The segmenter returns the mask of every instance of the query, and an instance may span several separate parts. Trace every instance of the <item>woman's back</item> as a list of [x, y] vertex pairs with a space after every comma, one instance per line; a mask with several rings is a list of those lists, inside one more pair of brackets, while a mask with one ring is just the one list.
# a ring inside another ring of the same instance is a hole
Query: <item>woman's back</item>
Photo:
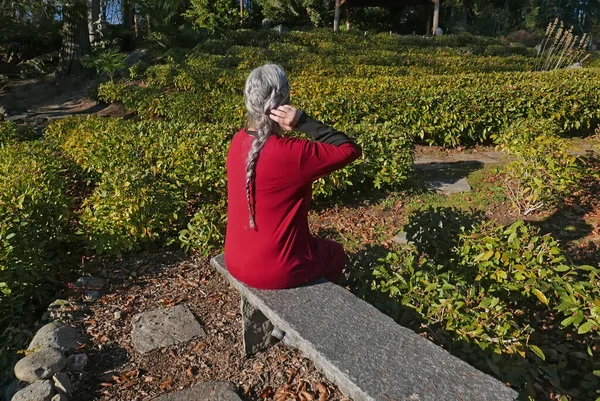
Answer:
[[360, 149], [351, 142], [336, 145], [294, 138], [285, 138], [275, 135], [270, 136], [263, 146], [255, 168], [255, 180], [250, 192], [250, 204], [254, 213], [255, 228], [250, 228], [246, 183], [248, 154], [255, 138], [244, 129], [236, 134], [231, 143], [227, 160], [228, 192], [228, 221], [225, 248], [226, 263], [232, 275], [248, 285], [259, 288], [284, 288], [299, 285], [306, 280], [306, 270], [321, 262], [323, 253], [319, 243], [311, 237], [308, 226], [308, 211], [312, 195], [312, 182], [317, 179], [355, 160], [360, 154]]

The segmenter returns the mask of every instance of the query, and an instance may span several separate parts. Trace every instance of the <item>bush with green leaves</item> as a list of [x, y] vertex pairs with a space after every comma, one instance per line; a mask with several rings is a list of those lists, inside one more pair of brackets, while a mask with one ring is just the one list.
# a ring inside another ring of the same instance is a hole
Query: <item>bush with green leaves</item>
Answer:
[[[542, 399], [550, 393], [579, 400], [592, 400], [600, 382], [594, 374], [600, 367], [591, 348], [598, 346], [597, 337], [600, 332], [600, 302], [599, 269], [591, 266], [575, 266], [569, 263], [556, 241], [549, 235], [541, 236], [538, 229], [519, 221], [505, 227], [486, 222], [463, 226], [453, 240], [455, 244], [449, 254], [419, 254], [414, 246], [389, 253], [372, 272], [371, 293], [356, 289], [400, 322], [421, 331], [459, 357], [509, 383], [521, 392], [524, 398]], [[436, 246], [440, 239], [424, 237], [418, 240], [423, 248], [430, 249]]]
[[112, 48], [98, 52], [94, 55], [87, 55], [82, 58], [81, 62], [86, 67], [95, 68], [98, 74], [107, 74], [110, 80], [113, 81], [117, 73], [118, 73], [126, 67], [126, 55], [113, 48]]
[[106, 172], [91, 196], [84, 200], [79, 216], [82, 234], [89, 248], [101, 254], [118, 255], [140, 249], [145, 245], [158, 242], [168, 243], [181, 226], [186, 204], [177, 185], [148, 172], [134, 170], [123, 168]]
[[34, 139], [37, 137], [36, 133], [33, 127], [20, 125], [10, 121], [4, 121], [0, 123], [0, 146], [10, 143], [20, 141], [26, 141]]
[[522, 215], [528, 215], [538, 210], [547, 209], [555, 205], [569, 195], [573, 193], [584, 177], [584, 166], [580, 157], [570, 154], [570, 148], [567, 141], [559, 136], [560, 127], [550, 120], [537, 120], [528, 119], [519, 121], [511, 126], [502, 134], [497, 137], [496, 141], [502, 150], [515, 156], [516, 160], [505, 166], [507, 194], [515, 210]]
[[4, 368], [19, 347], [23, 347], [28, 336], [22, 336], [20, 324], [29, 324], [38, 311], [56, 294], [57, 283], [71, 272], [69, 257], [70, 226], [72, 218], [70, 208], [72, 204], [67, 195], [68, 181], [65, 175], [65, 168], [57, 155], [34, 141], [0, 146], [0, 328], [0, 367]]
[[227, 219], [226, 208], [224, 204], [211, 204], [207, 203], [202, 205], [189, 222], [186, 228], [179, 232], [179, 240], [184, 249], [188, 250], [197, 250], [200, 254], [208, 256], [216, 250], [221, 249], [223, 245]]

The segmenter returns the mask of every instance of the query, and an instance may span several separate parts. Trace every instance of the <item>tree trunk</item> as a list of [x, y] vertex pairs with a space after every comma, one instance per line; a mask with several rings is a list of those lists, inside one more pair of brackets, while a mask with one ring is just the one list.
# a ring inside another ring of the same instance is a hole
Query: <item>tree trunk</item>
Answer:
[[335, 5], [334, 24], [334, 32], [338, 32], [339, 31], [340, 13], [340, 0], [335, 0]]
[[129, 51], [134, 48], [134, 34], [135, 12], [135, 6], [133, 0], [122, 0], [122, 16], [123, 20], [122, 24], [123, 30], [125, 35], [122, 37], [123, 41], [123, 46], [124, 50]]
[[346, 9], [346, 30], [349, 31], [350, 29], [350, 12], [348, 6]]
[[428, 1], [425, 4], [425, 35], [430, 35], [431, 33], [431, 24], [432, 22], [431, 7]]
[[65, 76], [79, 72], [83, 69], [81, 62], [81, 57], [90, 53], [90, 47], [88, 27], [87, 21], [88, 17], [87, 10], [87, 4], [85, 0], [75, 0], [65, 3], [63, 10], [62, 46], [60, 57], [60, 75]]
[[435, 0], [434, 3], [433, 23], [432, 31], [435, 36], [437, 29], [439, 26], [439, 14], [440, 0]]
[[127, 30], [132, 30], [134, 26], [134, 20], [135, 16], [134, 9], [134, 5], [132, 1], [128, 0], [122, 0], [122, 7], [123, 27]]
[[244, 20], [244, 0], [240, 0], [240, 16], [241, 24], [243, 24]]
[[100, 0], [88, 0], [88, 21], [89, 39], [91, 43], [100, 38], [100, 15], [101, 13]]

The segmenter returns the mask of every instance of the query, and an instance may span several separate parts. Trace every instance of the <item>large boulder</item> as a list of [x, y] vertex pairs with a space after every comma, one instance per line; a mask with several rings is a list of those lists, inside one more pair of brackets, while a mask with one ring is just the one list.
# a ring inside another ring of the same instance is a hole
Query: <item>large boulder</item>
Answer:
[[77, 344], [78, 336], [76, 330], [72, 327], [58, 321], [54, 321], [45, 325], [38, 331], [29, 345], [28, 350], [34, 351], [49, 348], [56, 348], [68, 353], [75, 351]]
[[61, 350], [53, 348], [46, 348], [34, 353], [33, 353], [18, 361], [14, 368], [15, 376], [19, 379], [26, 382], [34, 382], [38, 380], [48, 379], [65, 368], [67, 359]]

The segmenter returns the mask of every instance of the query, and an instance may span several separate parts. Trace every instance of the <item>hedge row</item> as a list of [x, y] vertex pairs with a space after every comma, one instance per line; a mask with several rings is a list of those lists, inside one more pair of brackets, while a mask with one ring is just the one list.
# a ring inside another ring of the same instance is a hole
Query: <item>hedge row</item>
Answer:
[[68, 181], [65, 177], [65, 167], [54, 152], [35, 142], [5, 144], [0, 147], [0, 360], [0, 366], [4, 366], [12, 356], [18, 341], [20, 324], [34, 316], [38, 307], [47, 305], [47, 300], [55, 294], [55, 287], [52, 283], [56, 283], [71, 271], [70, 267], [71, 263], [63, 264], [69, 257], [69, 250], [71, 214], [70, 210], [72, 203], [67, 195]]
[[[489, 142], [491, 135], [501, 132], [515, 121], [526, 118], [550, 120], [566, 132], [592, 128], [600, 119], [600, 69], [578, 71], [565, 70], [546, 73], [509, 73], [403, 78], [390, 77], [333, 79], [321, 77], [298, 77], [292, 80], [292, 103], [319, 119], [332, 124], [359, 124], [366, 120], [376, 123], [385, 122], [395, 129], [415, 136], [423, 142], [444, 146], [468, 145]], [[99, 91], [100, 98], [108, 102], [119, 101], [145, 118], [163, 118], [176, 121], [228, 123], [239, 126], [243, 121], [243, 74], [237, 72], [227, 79], [218, 78], [211, 86], [197, 81], [191, 71], [182, 71], [172, 77], [153, 78], [157, 86], [163, 88], [172, 85], [182, 91], [166, 93], [155, 87], [145, 88], [110, 82], [102, 85]]]
[[[192, 238], [201, 243], [204, 253], [219, 245], [218, 230], [210, 233], [211, 238], [198, 238], [198, 225], [207, 223], [222, 230], [226, 203], [226, 183], [225, 160], [229, 142], [238, 127], [230, 128], [223, 125], [200, 123], [187, 124], [164, 121], [148, 121], [138, 122], [92, 117], [80, 118], [72, 117], [52, 123], [47, 130], [47, 135], [68, 159], [80, 166], [97, 185], [92, 195], [85, 200], [79, 215], [80, 227], [89, 247], [101, 253], [117, 254], [137, 249], [145, 243], [172, 241], [180, 230], [187, 230], [179, 236], [183, 238], [186, 246], [194, 246]], [[403, 183], [412, 169], [413, 147], [411, 137], [394, 132], [385, 124], [371, 124], [365, 123], [344, 127], [358, 142], [369, 156], [317, 182], [314, 187], [315, 197], [330, 197], [337, 191], [356, 185], [360, 188], [397, 186]], [[199, 211], [212, 210], [210, 215], [192, 217]], [[377, 140], [386, 135], [387, 141]]]

